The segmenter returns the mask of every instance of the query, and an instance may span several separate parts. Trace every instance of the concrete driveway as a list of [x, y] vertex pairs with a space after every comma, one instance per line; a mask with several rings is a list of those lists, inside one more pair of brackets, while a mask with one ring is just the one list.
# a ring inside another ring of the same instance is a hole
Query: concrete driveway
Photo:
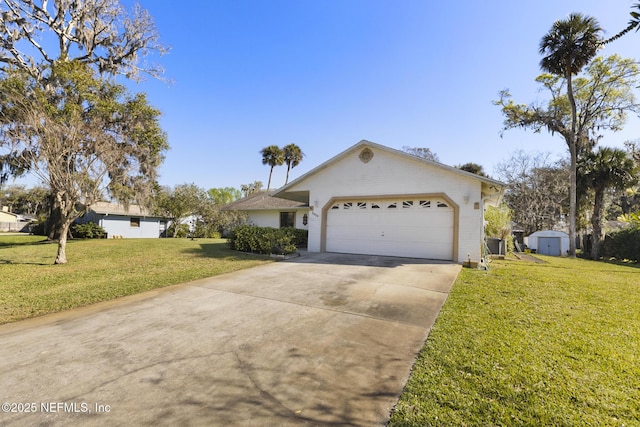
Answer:
[[332, 254], [307, 254], [298, 258], [218, 276], [68, 312], [0, 326], [0, 426], [48, 425], [347, 425], [384, 425], [400, 394], [415, 359], [461, 267], [454, 264], [411, 259]]

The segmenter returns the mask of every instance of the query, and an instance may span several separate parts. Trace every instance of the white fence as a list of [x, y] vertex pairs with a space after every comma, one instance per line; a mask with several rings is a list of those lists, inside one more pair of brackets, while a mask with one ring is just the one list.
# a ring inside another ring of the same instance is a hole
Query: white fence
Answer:
[[0, 222], [0, 232], [30, 232], [29, 222]]

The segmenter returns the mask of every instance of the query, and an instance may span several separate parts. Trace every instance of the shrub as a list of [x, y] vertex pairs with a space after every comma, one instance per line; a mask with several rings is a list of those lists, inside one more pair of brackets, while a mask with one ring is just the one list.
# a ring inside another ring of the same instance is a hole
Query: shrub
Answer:
[[192, 237], [199, 238], [221, 238], [221, 233], [216, 229], [214, 225], [208, 224], [202, 221], [196, 221], [194, 232], [192, 233]]
[[44, 221], [40, 221], [32, 226], [31, 230], [31, 234], [36, 235], [45, 236], [47, 235], [46, 228], [46, 222]]
[[75, 224], [72, 228], [72, 233], [74, 237], [79, 238], [84, 238], [88, 239], [97, 238], [106, 238], [106, 231], [102, 227], [97, 224], [92, 222], [82, 224]]
[[640, 227], [630, 227], [613, 233], [605, 239], [604, 243], [601, 249], [602, 256], [607, 257], [613, 257], [619, 260], [629, 260], [635, 262], [640, 262]]
[[[178, 224], [177, 227], [177, 232], [175, 236], [177, 238], [182, 238], [186, 237], [189, 233], [189, 225], [187, 224]], [[175, 224], [173, 224], [168, 228], [166, 233], [167, 237], [174, 237], [174, 231], [176, 227]]]
[[245, 225], [235, 228], [231, 233], [229, 239], [230, 248], [237, 250], [247, 252], [285, 254], [294, 253], [297, 249], [298, 245], [306, 245], [307, 237], [306, 230], [298, 230], [294, 228], [283, 228], [261, 227]]
[[295, 227], [287, 227], [280, 230], [286, 230], [286, 233], [291, 234], [293, 238], [293, 242], [298, 248], [302, 247], [306, 248], [308, 241], [308, 230], [293, 228]]

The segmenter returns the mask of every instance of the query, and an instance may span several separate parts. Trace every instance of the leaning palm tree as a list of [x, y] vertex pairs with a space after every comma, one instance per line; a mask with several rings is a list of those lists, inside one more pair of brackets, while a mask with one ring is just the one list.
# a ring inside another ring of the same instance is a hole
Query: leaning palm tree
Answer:
[[261, 150], [262, 158], [262, 163], [270, 166], [270, 173], [268, 182], [267, 191], [269, 191], [272, 176], [273, 168], [276, 166], [281, 166], [284, 162], [284, 155], [282, 150], [278, 146], [274, 145], [271, 145], [266, 147]]
[[[613, 36], [607, 39], [602, 41], [602, 45], [609, 44], [609, 43], [618, 39], [629, 32], [634, 29], [637, 31], [640, 30], [640, 2], [638, 2], [632, 6], [632, 11], [630, 12], [631, 18], [627, 26], [622, 30]], [[634, 11], [633, 9], [638, 9], [638, 11]]]
[[595, 260], [599, 259], [599, 249], [604, 239], [603, 226], [603, 217], [605, 209], [605, 195], [607, 190], [614, 189], [623, 190], [632, 186], [637, 182], [637, 169], [634, 161], [624, 150], [605, 147], [600, 147], [597, 152], [590, 152], [580, 159], [579, 180], [582, 188], [593, 190], [593, 213], [591, 218], [592, 232], [592, 239], [591, 258]]
[[570, 153], [570, 199], [569, 228], [570, 246], [569, 255], [575, 258], [576, 242], [576, 196], [577, 192], [576, 179], [576, 168], [578, 144], [583, 143], [588, 139], [584, 135], [577, 135], [577, 109], [572, 86], [572, 76], [579, 73], [594, 57], [601, 46], [601, 35], [602, 29], [595, 18], [576, 13], [569, 15], [568, 19], [556, 21], [549, 32], [541, 39], [539, 53], [544, 56], [540, 64], [543, 71], [564, 77], [567, 83], [567, 93], [572, 115], [571, 130], [566, 140]]
[[295, 144], [289, 144], [283, 147], [284, 161], [287, 165], [287, 173], [286, 175], [285, 186], [288, 182], [289, 174], [290, 170], [297, 166], [301, 162], [304, 155], [299, 146]]

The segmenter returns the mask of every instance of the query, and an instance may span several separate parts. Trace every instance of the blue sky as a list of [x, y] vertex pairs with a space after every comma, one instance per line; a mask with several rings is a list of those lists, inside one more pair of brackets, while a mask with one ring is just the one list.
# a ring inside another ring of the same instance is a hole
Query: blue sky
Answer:
[[[493, 103], [501, 89], [509, 88], [517, 103], [545, 99], [533, 80], [539, 73], [538, 43], [555, 20], [564, 18], [573, 11], [595, 16], [611, 36], [628, 23], [631, 0], [498, 0], [453, 2], [422, 0], [245, 0], [173, 2], [166, 0], [139, 0], [155, 19], [163, 43], [171, 47], [170, 54], [152, 60], [163, 65], [172, 85], [151, 79], [130, 88], [147, 93], [151, 103], [163, 112], [162, 125], [172, 146], [160, 171], [162, 185], [193, 183], [204, 188], [233, 186], [260, 180], [266, 185], [270, 168], [261, 164], [260, 148], [270, 145], [298, 144], [307, 157], [291, 174], [293, 179], [363, 139], [399, 149], [403, 146], [428, 147], [445, 163], [453, 165], [476, 161], [493, 175], [495, 166], [517, 149], [565, 154], [565, 142], [557, 136], [512, 130], [499, 137], [503, 118]], [[632, 33], [612, 44], [602, 54], [618, 53], [626, 57], [640, 57], [640, 33]], [[623, 141], [640, 137], [639, 121], [634, 117], [623, 132], [603, 139], [605, 145], [622, 146]], [[286, 167], [275, 169], [272, 187], [283, 186]]]

